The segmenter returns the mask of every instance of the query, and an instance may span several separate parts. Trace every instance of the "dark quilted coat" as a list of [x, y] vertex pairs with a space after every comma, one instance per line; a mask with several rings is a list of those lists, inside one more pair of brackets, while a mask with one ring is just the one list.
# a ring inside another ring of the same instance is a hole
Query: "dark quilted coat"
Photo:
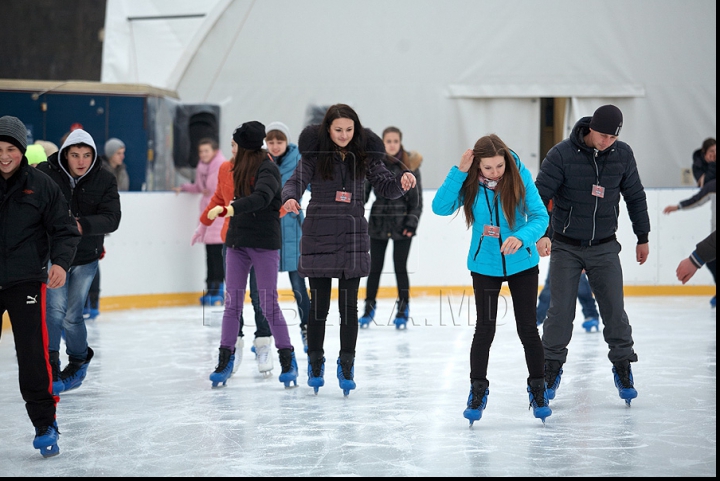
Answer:
[[[349, 173], [353, 156], [349, 153], [344, 161], [337, 153], [334, 162], [333, 180], [323, 180], [321, 175], [316, 169], [320, 125], [312, 125], [305, 128], [301, 134], [298, 142], [302, 158], [291, 177], [286, 183], [282, 192], [282, 202], [292, 199], [299, 200], [310, 183], [311, 195], [302, 229], [301, 250], [298, 272], [304, 277], [349, 278], [368, 276], [370, 263], [368, 226], [364, 210], [364, 180], [368, 180], [376, 192], [387, 198], [395, 199], [403, 195], [400, 180], [402, 172], [395, 175], [388, 171], [383, 162], [385, 151], [383, 141], [367, 128], [365, 149], [368, 154], [368, 165], [365, 177], [352, 179]], [[345, 177], [345, 191], [352, 193], [351, 203], [336, 202], [336, 193], [341, 190]]]
[[[569, 138], [559, 143], [550, 150], [543, 162], [536, 180], [536, 185], [544, 203], [553, 200], [552, 229], [566, 237], [582, 241], [599, 240], [613, 236], [618, 228], [619, 205], [621, 194], [625, 201], [634, 232], [640, 244], [647, 242], [650, 226], [645, 192], [639, 176], [633, 152], [628, 144], [618, 140], [610, 147], [601, 152], [596, 152], [585, 144], [583, 138], [589, 130], [590, 117], [584, 117], [577, 122]], [[605, 189], [604, 198], [592, 196], [592, 186], [598, 182]]]

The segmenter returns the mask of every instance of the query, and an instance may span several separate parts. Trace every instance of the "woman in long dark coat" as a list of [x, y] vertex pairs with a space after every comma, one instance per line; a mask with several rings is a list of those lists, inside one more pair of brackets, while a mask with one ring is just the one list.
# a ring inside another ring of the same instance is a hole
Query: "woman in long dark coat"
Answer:
[[282, 190], [283, 207], [289, 212], [299, 213], [299, 200], [309, 184], [313, 187], [302, 231], [301, 252], [298, 272], [309, 279], [311, 294], [310, 318], [308, 324], [308, 384], [317, 391], [324, 383], [324, 349], [325, 325], [330, 306], [332, 279], [338, 278], [341, 347], [339, 355], [337, 373], [340, 386], [346, 396], [354, 387], [354, 362], [358, 328], [357, 300], [360, 278], [369, 275], [370, 265], [368, 225], [364, 213], [364, 180], [368, 180], [376, 191], [386, 198], [399, 198], [408, 190], [415, 186], [416, 180], [411, 172], [401, 172], [396, 176], [387, 170], [383, 162], [385, 151], [383, 141], [370, 130], [363, 128], [355, 111], [347, 105], [337, 104], [328, 109], [321, 124], [306, 127], [300, 135], [299, 144], [302, 160]]

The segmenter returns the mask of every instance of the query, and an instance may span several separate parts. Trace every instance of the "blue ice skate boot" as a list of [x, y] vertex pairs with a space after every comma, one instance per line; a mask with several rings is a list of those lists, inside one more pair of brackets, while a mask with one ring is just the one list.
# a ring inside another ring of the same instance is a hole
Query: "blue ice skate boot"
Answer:
[[60, 380], [61, 372], [60, 368], [61, 364], [59, 358], [59, 352], [55, 351], [49, 351], [49, 360], [51, 368], [52, 376], [52, 394], [56, 396], [60, 394], [64, 389], [64, 383]]
[[354, 381], [354, 354], [345, 352], [341, 352], [337, 362], [338, 365], [337, 370], [337, 375], [340, 388], [343, 390], [344, 396], [348, 396], [351, 390], [356, 389], [356, 384]]
[[407, 301], [401, 300], [398, 304], [398, 310], [394, 322], [396, 329], [406, 329], [409, 316], [409, 305]]
[[548, 400], [551, 400], [555, 398], [556, 392], [559, 388], [561, 380], [561, 376], [563, 372], [562, 367], [563, 362], [552, 360], [545, 359], [545, 380]]
[[633, 376], [631, 370], [630, 363], [628, 360], [626, 360], [613, 362], [613, 366], [612, 371], [614, 375], [614, 381], [619, 393], [620, 398], [624, 400], [627, 406], [630, 407], [632, 399], [636, 398], [638, 394], [634, 386]]
[[294, 386], [297, 386], [298, 368], [295, 355], [292, 349], [285, 348], [279, 350], [279, 357], [281, 368], [281, 373], [279, 377], [279, 381], [284, 383], [285, 387], [287, 388], [291, 387], [289, 383], [294, 383]]
[[528, 378], [528, 383], [527, 390], [530, 402], [529, 409], [532, 408], [534, 417], [540, 419], [545, 425], [545, 419], [551, 415], [552, 411], [549, 406], [549, 402], [546, 389], [545, 378], [538, 378], [532, 379]]
[[71, 358], [67, 366], [60, 374], [60, 379], [64, 385], [62, 391], [65, 392], [75, 389], [81, 386], [86, 376], [89, 364], [94, 355], [94, 351], [88, 346], [88, 353], [86, 359], [83, 361], [79, 361]]
[[470, 426], [472, 428], [473, 423], [481, 419], [484, 410], [487, 404], [487, 398], [489, 394], [489, 382], [486, 380], [471, 380], [471, 386], [466, 408], [463, 413], [464, 417], [469, 420]]
[[51, 426], [35, 427], [36, 435], [33, 441], [33, 448], [40, 450], [41, 455], [46, 458], [58, 455], [60, 452], [57, 444], [60, 434], [57, 426], [57, 422], [53, 422]]
[[308, 385], [313, 388], [316, 395], [320, 387], [324, 386], [324, 367], [325, 359], [322, 351], [314, 351], [308, 353]]
[[716, 296], [713, 296], [710, 301], [711, 308], [716, 308]]
[[209, 301], [211, 306], [220, 306], [224, 304], [225, 295], [224, 287], [224, 283], [220, 283], [214, 285], [212, 290], [209, 293], [210, 297]]
[[209, 378], [212, 383], [212, 387], [214, 388], [221, 384], [225, 386], [228, 379], [232, 376], [233, 372], [235, 358], [235, 354], [228, 349], [220, 347], [219, 350], [219, 357], [218, 364], [214, 372], [210, 374]]
[[583, 321], [582, 326], [586, 331], [587, 332], [592, 332], [593, 328], [597, 332], [599, 332], [599, 320], [596, 318], [586, 318], [584, 322]]
[[370, 324], [374, 319], [375, 314], [376, 310], [376, 301], [371, 301], [365, 300], [365, 308], [363, 316], [359, 318], [359, 324], [360, 328], [368, 328]]

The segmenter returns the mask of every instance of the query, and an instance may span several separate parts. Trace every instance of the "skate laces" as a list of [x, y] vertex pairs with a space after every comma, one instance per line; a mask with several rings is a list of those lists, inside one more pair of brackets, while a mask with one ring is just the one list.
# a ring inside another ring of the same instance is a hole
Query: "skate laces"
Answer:
[[58, 429], [51, 425], [52, 426], [44, 426], [36, 428], [36, 436], [42, 437], [51, 434], [53, 430], [60, 434]]
[[[259, 364], [267, 364], [270, 353], [270, 347], [268, 346], [264, 346], [264, 345], [257, 348], [256, 349], [256, 353], [258, 357], [258, 360], [257, 358]], [[282, 364], [282, 360], [281, 358], [281, 362]]]
[[351, 361], [341, 361], [340, 364], [343, 376], [346, 380], [353, 380], [352, 367], [353, 369], [353, 362]]
[[622, 367], [615, 366], [614, 369], [618, 379], [623, 388], [634, 388], [631, 378], [630, 366], [628, 365], [627, 369], [621, 366]]
[[219, 356], [218, 365], [216, 366], [215, 373], [222, 373], [228, 367], [231, 356], [229, 349], [225, 352], [221, 349]]
[[545, 378], [547, 386], [554, 389], [556, 386], [558, 378], [562, 373], [561, 364], [552, 362], [547, 362], [545, 368]]
[[76, 376], [81, 368], [82, 368], [83, 364], [79, 364], [74, 362], [70, 362], [66, 368], [60, 373], [60, 380], [65, 380], [70, 379]]
[[532, 398], [533, 398], [530, 403], [530, 407], [533, 407], [533, 404], [535, 404], [535, 407], [543, 407], [546, 405], [545, 400], [545, 391], [544, 387], [539, 388], [537, 387], [531, 387], [530, 392], [531, 390]]

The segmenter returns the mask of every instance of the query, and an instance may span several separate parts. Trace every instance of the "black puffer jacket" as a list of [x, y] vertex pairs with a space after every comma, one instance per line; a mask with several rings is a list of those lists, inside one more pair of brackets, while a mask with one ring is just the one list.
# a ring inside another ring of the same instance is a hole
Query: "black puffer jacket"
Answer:
[[[385, 149], [382, 140], [369, 129], [365, 129], [367, 160], [366, 177], [351, 178], [348, 170], [351, 165], [335, 153], [333, 179], [325, 181], [316, 169], [319, 147], [319, 125], [311, 125], [304, 129], [299, 138], [299, 146], [302, 157], [292, 176], [286, 183], [282, 192], [283, 203], [290, 199], [300, 200], [308, 185], [312, 184], [311, 195], [302, 229], [301, 250], [298, 272], [305, 277], [340, 278], [344, 276], [346, 279], [368, 276], [370, 267], [368, 224], [364, 214], [364, 182], [366, 178], [379, 194], [388, 198], [400, 198], [403, 194], [400, 180], [402, 175], [393, 175], [384, 165]], [[345, 189], [353, 195], [350, 203], [336, 201], [336, 193], [343, 190], [343, 178], [347, 179]]]
[[0, 179], [5, 185], [0, 190], [0, 290], [22, 282], [47, 282], [47, 270], [48, 260], [67, 271], [72, 264], [80, 236], [74, 220], [68, 213], [68, 207], [58, 186], [46, 175], [29, 166], [27, 158], [23, 157], [19, 170], [6, 181]]
[[281, 178], [278, 166], [267, 157], [260, 165], [252, 184], [252, 191], [249, 195], [235, 199], [231, 204], [234, 210], [234, 215], [230, 219], [228, 230], [226, 236], [225, 245], [234, 248], [241, 247], [269, 249], [273, 250], [280, 249], [282, 243], [279, 213], [281, 205]]
[[[638, 173], [635, 158], [630, 146], [619, 140], [602, 152], [596, 152], [585, 144], [583, 138], [589, 131], [590, 117], [584, 117], [577, 122], [569, 138], [559, 143], [550, 150], [543, 162], [535, 183], [545, 205], [553, 199], [552, 226], [555, 232], [569, 238], [581, 241], [597, 241], [614, 236], [618, 227], [619, 203], [621, 194], [626, 202], [629, 216], [639, 243], [647, 243], [650, 226], [645, 192]], [[603, 199], [592, 195], [592, 186], [599, 183], [605, 190]]]
[[103, 168], [102, 163], [99, 158], [95, 157], [93, 164], [86, 174], [78, 179], [72, 179], [67, 166], [67, 159], [60, 164], [61, 153], [65, 150], [79, 142], [85, 143], [91, 140], [72, 135], [79, 131], [74, 131], [63, 146], [60, 151], [50, 156], [47, 162], [40, 163], [37, 168], [51, 177], [60, 187], [65, 198], [69, 205], [71, 213], [78, 221], [82, 228], [82, 239], [78, 245], [76, 254], [72, 265], [84, 265], [99, 259], [103, 255], [105, 235], [113, 232], [118, 229], [121, 217], [121, 209], [116, 179], [114, 175]]
[[[423, 160], [421, 155], [416, 152], [407, 152], [403, 150], [401, 154], [402, 162], [391, 156], [385, 156], [384, 163], [387, 169], [396, 176], [401, 175], [406, 171], [410, 171], [415, 175], [417, 183], [415, 188], [409, 190], [403, 197], [396, 199], [388, 199], [376, 193], [376, 199], [372, 204], [369, 222], [369, 236], [374, 239], [388, 239], [397, 240], [408, 239], [408, 236], [404, 235], [402, 231], [409, 231], [415, 236], [423, 206], [422, 197], [421, 177], [419, 168]], [[365, 202], [367, 202], [373, 189], [370, 183], [366, 181]]]

